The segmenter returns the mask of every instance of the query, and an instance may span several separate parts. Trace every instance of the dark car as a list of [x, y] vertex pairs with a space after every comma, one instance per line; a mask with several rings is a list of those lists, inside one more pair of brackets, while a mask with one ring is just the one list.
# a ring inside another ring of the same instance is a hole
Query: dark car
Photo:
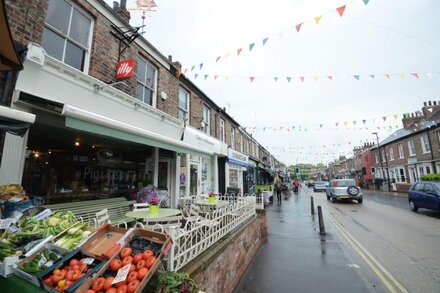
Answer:
[[425, 181], [423, 182], [417, 182], [412, 185], [408, 192], [408, 197], [410, 209], [415, 212], [420, 208], [424, 208], [437, 211], [440, 211], [440, 182], [435, 182]]

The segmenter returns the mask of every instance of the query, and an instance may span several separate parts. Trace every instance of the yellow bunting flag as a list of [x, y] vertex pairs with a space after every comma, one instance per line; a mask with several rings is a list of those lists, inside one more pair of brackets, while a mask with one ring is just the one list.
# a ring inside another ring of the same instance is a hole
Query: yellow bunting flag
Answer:
[[322, 16], [316, 16], [318, 17], [314, 17], [315, 23], [318, 24], [319, 24], [320, 21]]

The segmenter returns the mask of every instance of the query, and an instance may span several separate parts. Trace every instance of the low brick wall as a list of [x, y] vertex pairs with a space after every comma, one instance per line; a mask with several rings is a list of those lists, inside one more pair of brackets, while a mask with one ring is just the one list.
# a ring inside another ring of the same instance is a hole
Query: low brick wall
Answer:
[[411, 184], [409, 183], [396, 183], [396, 186], [397, 192], [408, 192], [408, 191], [411, 186]]
[[198, 285], [201, 291], [212, 293], [221, 292], [232, 292], [247, 269], [249, 265], [259, 250], [262, 244], [266, 242], [267, 238], [267, 224], [266, 211], [257, 211], [257, 216], [251, 220], [234, 232], [221, 240], [208, 251], [180, 270], [189, 273]]

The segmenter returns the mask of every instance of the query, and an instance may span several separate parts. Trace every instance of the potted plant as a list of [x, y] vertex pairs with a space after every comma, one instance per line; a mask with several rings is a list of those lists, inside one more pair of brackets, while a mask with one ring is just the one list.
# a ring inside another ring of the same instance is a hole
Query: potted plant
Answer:
[[211, 192], [208, 193], [208, 202], [214, 204], [216, 201], [216, 195], [215, 193], [211, 191]]
[[159, 199], [157, 197], [153, 197], [149, 202], [149, 206], [150, 214], [158, 214], [159, 208]]
[[156, 293], [175, 293], [179, 292], [188, 293], [198, 293], [199, 291], [197, 286], [193, 279], [186, 273], [180, 272], [167, 271], [160, 274], [158, 278], [158, 282], [156, 288]]

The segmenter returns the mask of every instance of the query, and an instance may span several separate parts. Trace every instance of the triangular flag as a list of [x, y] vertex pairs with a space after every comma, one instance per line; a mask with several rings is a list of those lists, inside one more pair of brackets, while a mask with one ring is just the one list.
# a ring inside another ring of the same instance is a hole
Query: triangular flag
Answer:
[[387, 79], [390, 79], [390, 74], [384, 74]]
[[251, 75], [250, 80], [252, 82], [253, 82], [255, 78], [256, 77], [252, 77]]
[[197, 79], [198, 75], [199, 74], [194, 74], [194, 79]]
[[333, 77], [332, 76], [328, 76], [327, 75], [328, 79], [332, 80]]
[[278, 77], [274, 77], [275, 82], [277, 82], [278, 81]]
[[336, 128], [339, 124], [338, 121], [337, 123], [336, 121]]
[[345, 126], [349, 123], [347, 122], [348, 121], [344, 122], [344, 126]]
[[364, 125], [366, 123], [366, 119], [364, 119], [362, 121]]
[[385, 121], [386, 121], [386, 118], [388, 117], [385, 116], [381, 118]]
[[293, 77], [286, 77], [287, 80], [290, 84], [290, 82], [292, 78]]
[[324, 127], [323, 126], [323, 124], [320, 124], [320, 128]]
[[218, 75], [214, 75], [214, 79], [215, 81], [218, 77]]
[[251, 43], [253, 44], [249, 44], [249, 51], [252, 51], [253, 47], [254, 47], [255, 43]]
[[238, 48], [240, 49], [237, 49], [237, 56], [239, 56], [242, 50], [242, 48]]
[[400, 73], [398, 74], [401, 79], [404, 79], [405, 75], [402, 73]]
[[220, 60], [221, 56], [219, 56], [216, 58], [216, 62], [218, 62]]
[[230, 52], [228, 52], [227, 54], [226, 52], [225, 58], [228, 58], [230, 56]]
[[268, 39], [268, 37], [267, 37], [263, 39], [262, 41], [263, 47], [265, 45]]
[[354, 78], [358, 80], [360, 79], [360, 75], [353, 75]]
[[357, 121], [353, 121], [353, 124], [356, 125]]
[[318, 25], [322, 16], [316, 16], [318, 17], [314, 17], [316, 25], [317, 23]]
[[191, 68], [191, 72], [194, 70], [195, 66], [192, 66]]
[[418, 73], [411, 73], [411, 75], [412, 75], [416, 78], [418, 79], [419, 77]]
[[312, 77], [314, 81], [317, 81], [318, 80], [318, 76], [314, 76]]
[[305, 77], [301, 76], [303, 77], [299, 77], [302, 82], [304, 82]]
[[398, 117], [398, 114], [394, 114], [393, 116], [396, 121]]
[[300, 30], [303, 23], [299, 23], [301, 24], [297, 24], [295, 27], [298, 33], [299, 33]]
[[228, 80], [229, 78], [229, 76], [224, 76], [224, 80]]
[[337, 11], [340, 16], [342, 17], [344, 13], [346, 6], [345, 4], [344, 6], [343, 6], [336, 8]]
[[200, 69], [201, 70], [203, 66], [203, 63], [202, 63], [199, 65]]
[[183, 73], [179, 70], [177, 71], [176, 72], [176, 76], [178, 79], [181, 75]]
[[367, 5], [369, 1], [370, 0], [363, 0], [364, 4]]
[[370, 73], [370, 77], [373, 79], [375, 79], [375, 75], [371, 74]]
[[188, 70], [188, 68], [185, 68], [183, 73], [185, 74]]
[[209, 75], [204, 75], [204, 79], [206, 80], [207, 79]]

